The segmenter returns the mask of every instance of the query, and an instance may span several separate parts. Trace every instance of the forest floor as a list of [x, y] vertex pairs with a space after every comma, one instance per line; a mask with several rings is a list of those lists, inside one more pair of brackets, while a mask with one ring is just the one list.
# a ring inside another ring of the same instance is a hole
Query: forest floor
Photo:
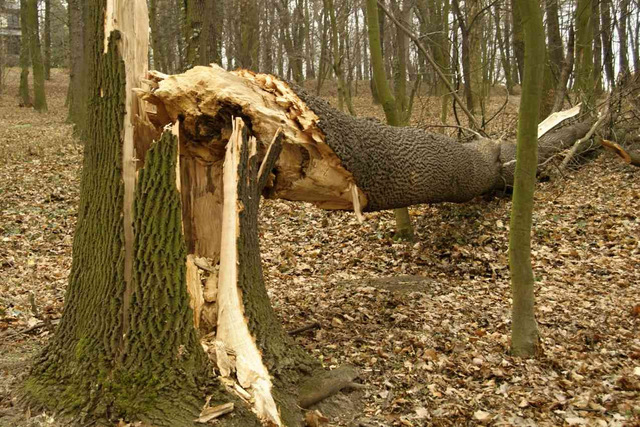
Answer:
[[[535, 203], [533, 253], [541, 350], [537, 359], [522, 360], [509, 356], [510, 296], [507, 248], [511, 202], [507, 198], [410, 208], [417, 237], [412, 244], [393, 241], [394, 221], [392, 212], [368, 213], [362, 225], [351, 212], [324, 212], [310, 205], [280, 201], [264, 201], [261, 212], [261, 246], [267, 284], [274, 307], [288, 330], [319, 321], [321, 328], [298, 335], [297, 340], [328, 367], [354, 364], [362, 374], [364, 405], [354, 418], [341, 424], [356, 426], [496, 425], [531, 426], [640, 426], [640, 171], [606, 154], [568, 175], [539, 184]], [[83, 148], [71, 135], [72, 128], [65, 122], [66, 73], [56, 70], [47, 86], [49, 113], [41, 114], [17, 106], [17, 71], [12, 71], [8, 88], [0, 98], [0, 426], [55, 426], [54, 418], [27, 412], [17, 404], [16, 392], [29, 367], [52, 334], [47, 327], [25, 330], [61, 316], [70, 264]], [[438, 104], [432, 99], [419, 100], [415, 120], [436, 123]], [[517, 106], [514, 102], [494, 126], [512, 131]], [[356, 107], [363, 115], [383, 117], [365, 96], [356, 100]]]

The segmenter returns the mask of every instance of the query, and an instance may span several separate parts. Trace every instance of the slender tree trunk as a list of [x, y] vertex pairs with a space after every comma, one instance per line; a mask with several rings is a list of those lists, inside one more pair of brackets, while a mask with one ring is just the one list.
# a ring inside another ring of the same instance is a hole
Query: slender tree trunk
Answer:
[[619, 66], [620, 72], [624, 75], [628, 75], [630, 71], [628, 55], [628, 26], [627, 26], [629, 15], [629, 6], [630, 0], [620, 0], [620, 15], [618, 20], [619, 50]]
[[460, 7], [459, 0], [454, 0], [452, 4], [455, 12], [462, 37], [461, 54], [462, 70], [464, 78], [464, 85], [467, 107], [475, 117], [482, 114], [483, 104], [482, 58], [481, 41], [482, 40], [480, 18], [480, 9], [478, 0], [474, 0], [465, 3], [465, 12], [464, 15]]
[[69, 34], [70, 56], [70, 76], [68, 104], [68, 113], [67, 120], [75, 125], [75, 131], [76, 135], [83, 137], [86, 127], [86, 97], [87, 95], [85, 82], [86, 74], [86, 67], [84, 62], [85, 52], [84, 34], [85, 22], [85, 3], [81, 0], [68, 0]]
[[[199, 65], [208, 65], [212, 63], [219, 63], [221, 60], [221, 31], [219, 23], [222, 22], [222, 12], [221, 1], [217, 0], [187, 0], [185, 3], [185, 23], [184, 28], [187, 45], [186, 62], [188, 67]], [[152, 34], [154, 26], [158, 30], [157, 25], [152, 18], [151, 22]], [[151, 0], [154, 4], [156, 0]], [[149, 15], [153, 15], [152, 10]]]
[[559, 19], [558, 0], [546, 0], [545, 4], [546, 10], [547, 34], [548, 46], [549, 60], [556, 83], [559, 79], [563, 65], [564, 59], [564, 53], [562, 40], [560, 32]]
[[[5, 85], [5, 66], [6, 58], [5, 60], [6, 50], [6, 41], [2, 38], [0, 38], [0, 95], [4, 93]], [[4, 9], [4, 0], [0, 0], [0, 10]]]
[[636, 73], [640, 71], [640, 45], [639, 47], [640, 41], [640, 12], [636, 6], [636, 16], [635, 37], [634, 42], [632, 48], [633, 57], [634, 61], [634, 69]]
[[351, 115], [355, 115], [355, 111], [352, 104], [346, 85], [343, 74], [342, 59], [338, 35], [338, 29], [335, 9], [333, 0], [324, 0], [325, 9], [326, 9], [329, 16], [331, 31], [331, 46], [333, 54], [333, 67], [338, 83], [338, 98], [339, 110], [344, 111], [345, 103]]
[[517, 356], [535, 356], [538, 340], [538, 334], [534, 308], [535, 301], [534, 292], [534, 279], [531, 261], [531, 235], [535, 185], [538, 160], [537, 129], [545, 64], [545, 45], [539, 41], [544, 39], [544, 31], [540, 6], [536, 0], [516, 0], [523, 19], [525, 66], [522, 97], [519, 111], [517, 157], [510, 227], [509, 252], [513, 302], [512, 313], [512, 333], [511, 352]]
[[166, 64], [166, 60], [161, 49], [161, 37], [158, 24], [158, 13], [157, 8], [158, 0], [148, 0], [149, 10], [150, 33], [152, 52], [153, 68], [156, 70], [167, 73], [168, 71]]
[[38, 28], [38, 13], [37, 0], [27, 0], [27, 26], [29, 34], [29, 47], [33, 72], [34, 98], [34, 107], [36, 111], [42, 112], [47, 110], [47, 105], [45, 91], [45, 72], [43, 63], [39, 33]]
[[200, 52], [200, 38], [202, 30], [203, 20], [204, 4], [207, 0], [186, 0], [184, 4], [184, 38], [186, 43], [185, 64], [186, 68], [188, 69], [200, 64], [201, 55]]
[[275, 30], [274, 13], [273, 8], [267, 8], [265, 16], [265, 21], [262, 27], [266, 32], [265, 39], [263, 44], [265, 52], [264, 61], [264, 70], [266, 73], [273, 74], [275, 70], [274, 67], [274, 56], [275, 54], [273, 46], [273, 39]]
[[576, 56], [575, 87], [583, 103], [583, 107], [584, 111], [589, 111], [593, 108], [595, 84], [593, 78], [593, 32], [592, 15], [593, 9], [592, 2], [595, 0], [578, 0], [576, 8], [576, 30], [575, 34], [576, 42]]
[[508, 52], [508, 47], [505, 42], [502, 32], [500, 20], [500, 9], [497, 3], [494, 7], [494, 16], [496, 31], [496, 37], [500, 54], [502, 68], [505, 76], [507, 90], [511, 95], [514, 85], [512, 77], [511, 70], [510, 58]]
[[20, 105], [26, 107], [32, 107], [29, 85], [29, 70], [31, 62], [30, 55], [30, 35], [27, 17], [27, 0], [20, 0], [21, 39], [20, 64], [21, 69], [19, 95], [20, 95]]
[[523, 31], [522, 26], [518, 23], [522, 22], [521, 13], [518, 0], [512, 0], [511, 2], [513, 29], [513, 48], [516, 61], [515, 61], [519, 78], [518, 79], [519, 82], [523, 82], [524, 64], [524, 46]]
[[602, 48], [601, 25], [600, 18], [601, 20], [600, 5], [601, 0], [595, 0], [592, 4], [592, 21], [594, 38], [593, 39], [593, 75], [592, 77], [595, 88], [595, 97], [601, 94], [603, 90], [602, 81]]
[[485, 88], [483, 76], [484, 67], [482, 51], [486, 45], [483, 39], [483, 30], [484, 18], [480, 0], [467, 0], [465, 3], [466, 7], [467, 29], [470, 59], [469, 65], [470, 69], [469, 73], [471, 78], [468, 84], [471, 84], [471, 92], [473, 92], [473, 102], [469, 107], [476, 117], [479, 115], [484, 117], [485, 103]]
[[575, 33], [572, 25], [569, 30], [569, 38], [567, 46], [567, 52], [556, 91], [555, 92], [555, 99], [552, 111], [555, 112], [561, 110], [564, 103], [564, 99], [566, 94], [569, 78], [573, 70], [575, 57], [574, 53], [575, 39]]
[[[384, 66], [385, 50], [384, 42], [385, 36], [385, 13], [378, 7], [378, 37], [382, 59], [383, 69], [381, 70], [385, 70]], [[373, 59], [371, 59], [371, 79], [370, 84], [372, 97], [374, 104], [383, 104], [383, 101], [380, 96], [376, 84], [377, 80], [374, 74], [374, 68]], [[371, 22], [367, 13], [365, 13], [365, 18], [367, 21], [367, 29], [370, 28]], [[369, 43], [370, 57], [373, 58], [373, 49], [371, 48], [370, 35], [368, 37]], [[386, 82], [386, 70], [384, 77]], [[367, 7], [365, 1], [365, 8]]]
[[[371, 52], [371, 62], [373, 70], [373, 76], [378, 96], [382, 104], [388, 124], [392, 126], [400, 126], [401, 124], [397, 105], [389, 86], [384, 68], [379, 28], [378, 7], [376, 0], [366, 0], [367, 10], [369, 44]], [[406, 239], [413, 239], [413, 229], [408, 209], [395, 209], [396, 221], [396, 234], [399, 238]]]
[[601, 0], [600, 7], [602, 15], [602, 42], [604, 58], [604, 67], [607, 79], [612, 88], [615, 87], [614, 57], [612, 47], [612, 40], [613, 26], [611, 18], [611, 0]]
[[[398, 111], [400, 126], [405, 126], [409, 124], [411, 112], [409, 108], [409, 100], [407, 94], [407, 67], [408, 45], [408, 36], [396, 25], [396, 45], [394, 73], [394, 83], [396, 107]], [[408, 26], [411, 9], [408, 1], [398, 0], [393, 0], [392, 4], [394, 7], [394, 14], [403, 25]]]
[[51, 61], [51, 0], [45, 0], [45, 4], [44, 37], [44, 65], [45, 79], [50, 81]]

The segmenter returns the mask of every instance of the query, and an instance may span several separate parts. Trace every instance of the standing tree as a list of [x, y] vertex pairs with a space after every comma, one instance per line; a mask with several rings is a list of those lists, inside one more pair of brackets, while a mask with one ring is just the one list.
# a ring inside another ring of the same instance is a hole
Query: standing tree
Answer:
[[29, 35], [29, 47], [31, 60], [33, 71], [34, 101], [34, 107], [36, 111], [46, 111], [47, 107], [45, 91], [45, 73], [42, 56], [38, 20], [38, 0], [27, 0], [27, 9], [26, 13], [27, 25], [27, 31]]
[[[385, 70], [382, 53], [378, 12], [378, 5], [377, 0], [366, 0], [369, 43], [371, 54], [371, 62], [374, 82], [377, 94], [383, 108], [388, 124], [392, 126], [401, 126], [400, 113], [397, 107], [396, 101], [389, 87]], [[395, 209], [396, 223], [396, 234], [399, 238], [406, 239], [413, 239], [413, 229], [410, 216], [407, 208], [406, 208]]]
[[51, 0], [45, 0], [45, 4], [44, 35], [44, 65], [45, 79], [50, 81], [51, 61], [51, 7]]
[[516, 162], [510, 229], [509, 252], [513, 300], [512, 315], [512, 337], [511, 350], [515, 356], [534, 356], [538, 343], [538, 333], [534, 310], [534, 279], [531, 262], [531, 238], [532, 218], [538, 159], [538, 122], [542, 93], [543, 80], [545, 65], [545, 44], [540, 42], [544, 37], [541, 8], [537, 0], [517, 0], [524, 32], [524, 70], [523, 89], [519, 113]]
[[74, 132], [78, 135], [83, 136], [86, 128], [86, 115], [87, 111], [85, 102], [87, 94], [85, 79], [87, 76], [87, 66], [84, 61], [85, 55], [85, 34], [84, 36], [86, 3], [81, 0], [68, 0], [68, 7], [69, 36], [70, 56], [70, 79], [67, 98], [68, 113], [67, 120], [74, 124]]
[[[208, 394], [212, 403], [235, 403], [234, 417], [224, 420], [230, 426], [259, 426], [259, 420], [278, 426], [300, 425], [302, 407], [307, 407], [351, 383], [355, 376], [351, 368], [324, 372], [318, 362], [304, 352], [282, 328], [269, 302], [262, 275], [258, 242], [258, 209], [261, 190], [269, 180], [282, 146], [278, 129], [310, 115], [290, 116], [281, 111], [271, 121], [252, 122], [256, 133], [261, 125], [268, 129], [273, 142], [270, 146], [259, 145], [239, 119], [231, 118], [242, 110], [218, 108], [219, 120], [193, 125], [192, 116], [181, 113], [170, 128], [158, 123], [168, 111], [159, 104], [156, 114], [146, 113], [144, 103], [135, 96], [147, 75], [148, 35], [148, 12], [145, 0], [96, 0], [88, 5], [87, 33], [92, 35], [88, 50], [89, 100], [88, 127], [77, 228], [75, 233], [73, 260], [63, 316], [55, 335], [34, 366], [24, 387], [26, 395], [33, 404], [84, 419], [82, 423], [111, 423], [119, 419], [142, 420], [156, 426], [192, 426]], [[206, 319], [216, 328], [217, 365], [221, 375], [236, 383], [241, 396], [250, 396], [245, 403], [211, 377], [212, 372], [195, 327]], [[206, 257], [214, 265], [220, 263], [219, 279], [211, 275], [203, 289], [194, 257]], [[264, 91], [263, 97], [246, 86], [247, 108], [276, 97]], [[207, 130], [220, 125], [231, 131], [211, 134]], [[195, 67], [191, 75], [203, 73], [219, 68]], [[221, 78], [215, 86], [217, 90], [232, 83]], [[204, 310], [203, 301], [215, 303], [213, 312]], [[235, 369], [228, 364], [230, 353], [235, 356]], [[318, 138], [299, 129], [296, 134]], [[280, 99], [294, 99], [286, 91]], [[159, 84], [145, 80], [153, 88]]]
[[593, 26], [592, 22], [593, 16], [593, 0], [578, 0], [575, 12], [575, 88], [578, 92], [583, 104], [583, 111], [589, 111], [593, 108], [595, 83], [593, 79]]
[[29, 49], [30, 49], [28, 25], [27, 24], [27, 0], [20, 0], [21, 41], [20, 52], [20, 64], [21, 70], [19, 92], [21, 106], [30, 107], [31, 105], [31, 99], [29, 87], [29, 68], [31, 63]]
[[333, 0], [324, 0], [324, 5], [325, 9], [328, 14], [330, 23], [330, 32], [331, 48], [333, 56], [333, 68], [338, 84], [338, 102], [339, 108], [342, 112], [344, 109], [344, 104], [346, 103], [349, 113], [355, 116], [355, 111], [351, 100], [350, 91], [347, 89], [344, 77], [343, 68], [343, 57], [339, 42], [337, 21], [336, 17], [336, 13]]

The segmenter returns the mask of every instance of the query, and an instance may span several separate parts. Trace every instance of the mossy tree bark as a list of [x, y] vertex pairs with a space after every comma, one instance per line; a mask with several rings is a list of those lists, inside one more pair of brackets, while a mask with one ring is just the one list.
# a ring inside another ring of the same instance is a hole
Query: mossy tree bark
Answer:
[[33, 72], [34, 100], [34, 110], [42, 112], [47, 110], [47, 105], [45, 91], [45, 72], [42, 55], [38, 19], [38, 0], [27, 0], [27, 9], [26, 13], [27, 23], [27, 30], [29, 34], [29, 48]]
[[[383, 61], [380, 34], [378, 11], [378, 5], [376, 0], [367, 0], [367, 16], [369, 44], [370, 48], [373, 77], [377, 94], [383, 108], [387, 121], [390, 126], [401, 126], [400, 113], [396, 101], [389, 87]], [[407, 208], [395, 209], [396, 221], [396, 234], [399, 238], [409, 240], [413, 238], [413, 229]]]
[[509, 249], [513, 304], [512, 311], [512, 338], [511, 349], [513, 354], [519, 356], [534, 356], [538, 342], [538, 335], [534, 309], [534, 278], [531, 263], [531, 230], [538, 157], [537, 140], [538, 132], [537, 128], [542, 92], [545, 63], [545, 44], [539, 41], [544, 39], [541, 8], [536, 0], [517, 0], [522, 19], [524, 34], [525, 48], [523, 89], [519, 115], [515, 178], [510, 227]]
[[[187, 116], [173, 119], [173, 127], [151, 125], [144, 103], [133, 95], [147, 75], [148, 13], [145, 0], [103, 0], [90, 3], [86, 30], [95, 37], [89, 47], [89, 120], [83, 173], [78, 222], [74, 243], [73, 261], [63, 318], [52, 340], [36, 362], [24, 386], [25, 397], [35, 406], [68, 414], [73, 422], [114, 423], [120, 419], [139, 420], [158, 426], [193, 426], [206, 396], [211, 396], [212, 405], [234, 402], [234, 414], [224, 417], [224, 425], [257, 427], [262, 419], [275, 425], [297, 426], [303, 417], [297, 402], [310, 402], [306, 392], [326, 376], [319, 363], [301, 350], [281, 327], [271, 307], [262, 276], [258, 242], [258, 210], [260, 192], [270, 178], [281, 148], [278, 138], [266, 152], [258, 151], [256, 139], [248, 139], [248, 131], [225, 133], [222, 138], [207, 138], [206, 129], [211, 123], [201, 122], [193, 129]], [[195, 326], [204, 312], [199, 304], [210, 296], [218, 313], [213, 323], [216, 349], [228, 349], [230, 353], [216, 351], [218, 369], [225, 380], [216, 382]], [[202, 227], [199, 223], [211, 221], [197, 208], [209, 205], [184, 204], [185, 196], [205, 199], [223, 207], [219, 211], [206, 210], [209, 215], [219, 215], [216, 227]], [[220, 261], [220, 278], [209, 276], [204, 287], [194, 261], [201, 257]], [[203, 170], [195, 166], [195, 157], [208, 159]], [[231, 124], [232, 109], [221, 118], [223, 124]], [[217, 245], [194, 245], [194, 237]], [[236, 365], [224, 365], [232, 353]], [[200, 188], [198, 178], [204, 178], [208, 185]], [[195, 222], [195, 232], [184, 226]]]
[[[24, 388], [27, 399], [35, 405], [67, 414], [74, 418], [103, 422], [116, 422], [119, 418], [144, 420], [156, 425], [176, 426], [191, 425], [201, 406], [202, 396], [200, 388], [206, 380], [206, 358], [191, 322], [192, 316], [184, 281], [186, 252], [182, 232], [180, 198], [176, 183], [177, 143], [171, 134], [163, 136], [145, 155], [145, 167], [140, 170], [137, 187], [132, 189], [136, 204], [127, 208], [128, 194], [127, 172], [126, 141], [131, 139], [130, 122], [141, 119], [130, 106], [127, 92], [130, 67], [122, 58], [135, 40], [128, 39], [125, 47], [121, 40], [132, 36], [110, 26], [113, 18], [106, 13], [122, 13], [122, 5], [109, 5], [103, 0], [90, 4], [87, 24], [95, 38], [90, 47], [90, 104], [88, 134], [93, 136], [86, 143], [78, 222], [74, 242], [72, 268], [66, 298], [64, 315], [54, 337], [35, 364]], [[127, 224], [133, 222], [135, 237], [128, 252]], [[214, 388], [214, 397], [218, 399], [223, 395]], [[140, 14], [132, 13], [131, 19], [140, 18]]]
[[20, 97], [20, 105], [26, 107], [31, 107], [31, 99], [29, 87], [29, 68], [31, 63], [30, 56], [30, 51], [29, 34], [27, 22], [27, 0], [20, 0], [20, 10], [21, 32], [22, 36], [21, 40], [20, 61], [21, 72], [20, 77], [19, 95]]

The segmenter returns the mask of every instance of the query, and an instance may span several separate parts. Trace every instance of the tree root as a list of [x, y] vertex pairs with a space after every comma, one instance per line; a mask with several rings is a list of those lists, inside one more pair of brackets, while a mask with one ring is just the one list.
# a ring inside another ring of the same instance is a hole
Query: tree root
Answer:
[[358, 388], [362, 385], [352, 382], [358, 377], [358, 373], [354, 367], [346, 365], [333, 370], [325, 372], [319, 376], [314, 377], [310, 379], [302, 385], [298, 399], [299, 406], [306, 409], [315, 404], [336, 394], [346, 388]]

